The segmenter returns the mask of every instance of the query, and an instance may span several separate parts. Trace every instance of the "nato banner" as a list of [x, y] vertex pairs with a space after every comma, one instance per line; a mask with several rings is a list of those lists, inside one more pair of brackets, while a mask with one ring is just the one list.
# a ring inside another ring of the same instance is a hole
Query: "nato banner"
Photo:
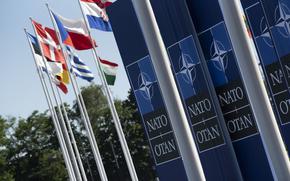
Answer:
[[276, 113], [276, 118], [280, 127], [281, 133], [288, 151], [288, 155], [290, 156], [290, 115], [290, 42], [290, 0], [262, 0], [264, 1], [256, 0], [241, 0], [249, 25], [251, 33], [257, 49], [261, 64], [269, 90], [269, 94], [272, 99], [273, 108]]
[[[242, 80], [235, 55], [219, 5], [218, 0], [187, 0], [189, 10], [196, 28], [205, 58], [213, 80], [226, 123], [229, 132], [235, 149], [236, 154], [243, 176], [245, 180], [273, 180], [273, 178], [270, 167], [256, 123], [247, 95], [247, 93]], [[246, 60], [238, 60], [242, 62]]]
[[[189, 124], [191, 125], [192, 135], [196, 143], [207, 180], [239, 180], [240, 173], [229, 135], [219, 107], [216, 95], [214, 91], [212, 83], [202, 55], [200, 55], [196, 40], [196, 36], [187, 9], [185, 1], [165, 0], [153, 0], [151, 3], [165, 44], [171, 61], [173, 70], [187, 115]], [[138, 104], [139, 111], [142, 117], [144, 127], [149, 142], [159, 178], [162, 181], [180, 181], [187, 180], [185, 172], [178, 148], [166, 109], [163, 100], [168, 98], [162, 96], [159, 86], [145, 42], [136, 16], [132, 5], [131, 0], [120, 0], [111, 5], [108, 12], [113, 30], [123, 61], [124, 65]]]
[[155, 164], [159, 179], [162, 181], [169, 180], [167, 181], [174, 180], [186, 181], [187, 179], [185, 171], [172, 128], [164, 103], [151, 61], [145, 42], [130, 0], [118, 0], [107, 9], [111, 23], [118, 46], [130, 83], [132, 89], [134, 93], [145, 131], [149, 144], [152, 156]]

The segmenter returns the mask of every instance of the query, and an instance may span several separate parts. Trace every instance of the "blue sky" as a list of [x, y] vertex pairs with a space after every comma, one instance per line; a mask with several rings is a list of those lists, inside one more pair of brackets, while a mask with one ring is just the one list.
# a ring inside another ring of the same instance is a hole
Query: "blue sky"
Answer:
[[[32, 55], [24, 33], [23, 27], [27, 29], [30, 33], [33, 33], [29, 17], [31, 17], [40, 23], [46, 26], [53, 27], [45, 4], [48, 3], [55, 12], [67, 18], [81, 18], [81, 12], [77, 0], [26, 0], [24, 1], [5, 1], [1, 2], [0, 11], [0, 21], [1, 25], [0, 38], [0, 50], [1, 54], [0, 63], [0, 116], [7, 116], [26, 117], [31, 114], [34, 110], [38, 110], [42, 111], [47, 109], [47, 105], [45, 99], [35, 68]], [[93, 35], [99, 47], [98, 52], [102, 58], [116, 62], [120, 65], [117, 76], [116, 85], [111, 88], [114, 97], [120, 99], [126, 99], [129, 88], [129, 84], [113, 34], [114, 33], [103, 32], [92, 30]], [[89, 65], [94, 74], [97, 75], [96, 70], [91, 51], [78, 52], [79, 56]], [[71, 104], [74, 99], [72, 88], [69, 85], [69, 94], [62, 97], [65, 101]], [[79, 84], [83, 86], [89, 85], [84, 81], [79, 79]], [[95, 78], [95, 83], [100, 84], [99, 78]]]

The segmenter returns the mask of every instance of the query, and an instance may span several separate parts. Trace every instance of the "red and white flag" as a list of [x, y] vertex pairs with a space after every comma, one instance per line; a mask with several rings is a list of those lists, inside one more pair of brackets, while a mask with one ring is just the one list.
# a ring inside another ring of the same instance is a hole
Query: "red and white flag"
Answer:
[[[52, 35], [51, 32], [44, 30], [47, 28], [45, 28], [40, 24], [35, 21], [32, 20], [32, 23], [36, 31], [36, 35], [40, 43], [41, 49], [42, 47], [43, 54], [46, 58], [48, 61], [59, 62], [62, 64], [62, 68], [63, 70], [61, 74], [59, 74], [59, 80], [63, 83], [67, 84], [70, 82], [69, 78], [69, 74], [68, 69], [66, 65], [64, 56], [59, 45], [59, 40], [58, 42], [57, 37]], [[54, 30], [50, 29], [51, 30], [53, 31]]]
[[53, 39], [51, 35], [43, 28], [41, 24], [37, 23], [36, 21], [32, 21], [32, 23], [36, 31], [36, 36], [37, 36], [39, 41], [45, 57], [52, 61], [63, 62], [65, 60], [60, 48], [58, 45], [58, 43], [57, 39]]
[[92, 4], [92, 2], [97, 4], [99, 7], [103, 9], [109, 6], [113, 3], [111, 0], [82, 0], [80, 1], [87, 2], [91, 2]]

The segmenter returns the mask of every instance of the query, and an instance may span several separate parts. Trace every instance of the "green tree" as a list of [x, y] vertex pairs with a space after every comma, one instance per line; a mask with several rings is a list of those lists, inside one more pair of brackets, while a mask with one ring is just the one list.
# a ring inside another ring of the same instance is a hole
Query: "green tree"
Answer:
[[8, 159], [9, 167], [13, 170], [14, 174], [14, 180], [25, 181], [45, 181], [49, 180], [56, 181], [65, 180], [67, 179], [67, 175], [63, 161], [61, 152], [59, 151], [59, 147], [58, 142], [55, 131], [53, 127], [52, 121], [49, 116], [45, 113], [39, 113], [36, 111], [26, 119], [20, 119], [14, 122], [16, 125], [12, 134], [10, 137], [10, 143], [8, 146]]
[[[43, 114], [35, 110], [28, 118], [12, 118], [7, 120], [0, 118], [0, 180], [11, 181], [9, 180], [24, 181], [54, 181], [69, 180], [56, 134], [51, 118], [46, 110]], [[100, 86], [95, 85], [91, 85], [82, 89], [82, 92], [91, 121], [108, 177], [110, 181], [131, 181], [124, 157], [110, 112]], [[116, 100], [115, 103], [131, 153], [137, 172], [140, 181], [150, 181], [154, 180], [155, 176], [149, 152], [148, 144], [145, 138], [141, 121], [132, 92], [129, 93], [128, 99], [124, 101]], [[87, 175], [89, 180], [100, 180], [94, 159], [79, 112], [78, 106], [75, 101], [71, 109], [66, 105], [69, 116], [73, 122], [72, 126]]]
[[13, 178], [7, 165], [6, 159], [7, 157], [7, 146], [9, 141], [6, 136], [7, 128], [8, 130], [7, 120], [6, 120], [1, 117], [0, 118], [0, 180], [11, 181], [13, 180]]
[[[125, 181], [130, 179], [129, 173], [126, 164], [119, 140], [112, 120], [109, 108], [108, 108], [106, 99], [103, 94], [100, 86], [92, 85], [82, 89], [82, 93], [98, 144], [109, 180], [118, 181], [123, 180]], [[133, 94], [131, 91], [126, 101], [115, 100], [115, 105], [120, 118], [121, 122], [133, 159], [139, 179], [146, 181], [154, 180], [155, 176], [152, 164], [150, 157], [148, 143], [145, 138], [143, 129]], [[92, 170], [97, 170], [92, 155], [90, 155], [90, 166]], [[75, 115], [79, 115], [79, 111], [76, 104], [74, 106]], [[85, 144], [86, 150], [90, 150], [89, 144]], [[95, 178], [98, 178], [97, 173], [93, 173]]]

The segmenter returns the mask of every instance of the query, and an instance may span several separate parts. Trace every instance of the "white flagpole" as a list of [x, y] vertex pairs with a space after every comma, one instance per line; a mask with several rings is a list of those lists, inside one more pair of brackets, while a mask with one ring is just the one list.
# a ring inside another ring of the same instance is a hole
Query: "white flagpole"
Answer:
[[[68, 150], [71, 148], [69, 148], [70, 146], [66, 139], [64, 134], [65, 134], [63, 130], [68, 128], [65, 127], [65, 129], [62, 124], [62, 122], [60, 119], [62, 119], [63, 119], [63, 115], [60, 115], [58, 116], [58, 115], [55, 109], [53, 109], [55, 116], [57, 119], [57, 124], [58, 128], [61, 133], [63, 141], [63, 144], [65, 144], [67, 152], [67, 156], [70, 161], [72, 171], [75, 176], [76, 181], [80, 180], [78, 179], [77, 178], [75, 172], [76, 172], [78, 168], [75, 167], [77, 166], [73, 164], [73, 160], [72, 159], [76, 156], [72, 155], [73, 151], [72, 149], [72, 151]], [[44, 83], [46, 86], [46, 82], [44, 78], [44, 76], [43, 78]], [[57, 106], [55, 107], [58, 107], [58, 102], [56, 102]], [[49, 76], [48, 73], [47, 76]], [[50, 88], [53, 89], [53, 87]], [[50, 100], [51, 102], [53, 101], [51, 100]], [[52, 105], [54, 104], [52, 103], [51, 103]], [[59, 116], [60, 116], [60, 118], [59, 120]], [[42, 75], [43, 77], [43, 73]]]
[[83, 164], [81, 159], [79, 151], [74, 135], [71, 125], [71, 122], [69, 118], [68, 117], [68, 116], [65, 106], [64, 106], [62, 98], [58, 89], [56, 89], [57, 91], [58, 96], [61, 104], [62, 110], [63, 108], [64, 115], [66, 122], [66, 123], [68, 127], [68, 131], [70, 135], [72, 140], [72, 144], [75, 151], [76, 156], [79, 166], [82, 176], [83, 180], [86, 181], [87, 181], [87, 179]]
[[134, 164], [127, 143], [120, 121], [118, 114], [115, 107], [114, 102], [112, 97], [107, 83], [103, 72], [100, 63], [100, 59], [97, 52], [95, 45], [93, 42], [93, 39], [91, 35], [89, 24], [83, 10], [80, 0], [78, 0], [85, 23], [93, 46], [93, 50], [92, 51], [94, 55], [94, 61], [96, 64], [97, 69], [104, 89], [106, 94], [106, 96], [113, 119], [115, 126], [121, 145], [125, 158], [129, 171], [131, 178], [134, 181], [138, 181], [138, 179]]
[[116, 164], [116, 165], [119, 170], [120, 167], [118, 161], [117, 155], [115, 151], [114, 146], [111, 140], [110, 139], [110, 144], [112, 152], [113, 153]]
[[247, 33], [247, 28], [243, 20], [243, 12], [239, 0], [219, 0], [219, 2], [229, 34], [231, 38], [235, 52], [237, 57], [238, 63], [247, 92], [248, 92], [249, 100], [253, 108], [253, 110], [266, 152], [275, 180], [290, 180], [290, 167], [289, 160], [286, 149], [281, 136], [275, 116], [272, 109], [262, 77], [259, 70], [257, 58], [251, 46], [251, 41]]
[[67, 151], [66, 145], [65, 145], [63, 136], [61, 132], [58, 123], [57, 125], [58, 119], [54, 110], [51, 98], [50, 98], [48, 89], [44, 80], [45, 80], [43, 76], [42, 70], [41, 70], [36, 61], [36, 58], [33, 52], [33, 48], [31, 43], [28, 37], [26, 29], [24, 29], [28, 42], [30, 46], [31, 51], [34, 58], [34, 62], [36, 67], [39, 78], [43, 89], [48, 106], [51, 113], [52, 118], [53, 122], [56, 132], [57, 136], [63, 155], [65, 163], [68, 173], [69, 177], [71, 181], [75, 180], [75, 176], [74, 175], [69, 157]]
[[[77, 163], [76, 156], [73, 149], [71, 140], [68, 133], [67, 128], [65, 121], [64, 116], [61, 109], [60, 108], [60, 104], [58, 100], [57, 99], [55, 91], [53, 86], [51, 84], [51, 87], [54, 97], [58, 110], [58, 112], [60, 116], [60, 127], [64, 135], [65, 142], [68, 148], [68, 152], [71, 160], [72, 160], [72, 164], [74, 171], [76, 175], [76, 179], [79, 181], [82, 181], [82, 179], [81, 175], [80, 170]], [[57, 86], [56, 89], [58, 89]]]
[[[71, 80], [74, 93], [76, 97], [77, 101], [81, 114], [82, 120], [83, 118], [84, 123], [88, 136], [88, 137], [92, 150], [97, 166], [100, 176], [102, 181], [106, 181], [108, 180], [99, 150], [97, 144], [89, 119], [86, 119], [86, 117], [84, 113], [84, 110], [81, 103], [80, 102], [77, 91], [76, 92], [76, 87], [71, 74], [69, 70], [69, 75]], [[70, 64], [70, 61], [66, 61], [68, 60], [66, 51], [64, 51], [62, 40], [61, 40], [58, 29], [55, 22], [53, 18], [48, 4], [46, 4], [47, 7], [55, 30], [57, 30], [56, 33], [61, 46], [62, 51], [65, 57], [66, 65]]]
[[[73, 74], [73, 77], [76, 85], [76, 89], [78, 97], [77, 99], [80, 101], [80, 105], [83, 116], [84, 116], [88, 123], [87, 125], [90, 133], [93, 137], [94, 138], [94, 134], [90, 121], [90, 120], [87, 110], [86, 106], [84, 102], [82, 94], [77, 81], [76, 78], [75, 74]], [[99, 150], [97, 146], [97, 143], [94, 144], [96, 144], [96, 150], [99, 156]], [[104, 167], [102, 168], [104, 173], [106, 174], [104, 169]], [[101, 156], [99, 159], [101, 160]], [[104, 176], [108, 177], [106, 175]], [[96, 142], [96, 140], [94, 139], [95, 141]]]
[[169, 114], [170, 119], [172, 124], [172, 128], [174, 132], [180, 149], [180, 153], [183, 161], [187, 176], [188, 180], [205, 181], [205, 176], [202, 167], [198, 152], [194, 141], [192, 135], [185, 111], [183, 107], [176, 83], [174, 79], [172, 71], [170, 65], [170, 61], [164, 44], [161, 36], [160, 31], [155, 18], [154, 13], [149, 0], [132, 0], [133, 5], [147, 45], [152, 61], [160, 87], [161, 91], [164, 96], [164, 101]]
[[[83, 98], [77, 82], [74, 74], [73, 73], [73, 77], [75, 85], [75, 89], [74, 89], [76, 96], [77, 101], [82, 117], [82, 118], [84, 121], [85, 127], [88, 134], [90, 143], [92, 148], [94, 157], [96, 162], [99, 173], [102, 180], [103, 181], [108, 181], [107, 176], [102, 160], [100, 152], [98, 148], [98, 145], [96, 140], [94, 134], [91, 124], [91, 122], [88, 115], [87, 110], [83, 101]], [[68, 62], [70, 63], [69, 60]]]
[[[58, 101], [56, 97], [56, 94], [54, 90], [52, 81], [50, 76], [48, 72], [47, 73], [47, 74], [49, 81], [50, 86], [52, 91], [53, 97], [55, 101], [60, 117], [60, 125], [62, 129], [61, 131], [63, 132], [65, 141], [68, 151], [72, 164], [73, 169], [74, 171], [75, 177], [77, 180], [81, 180], [81, 176], [79, 170], [77, 166], [77, 163], [73, 150], [69, 137], [65, 124], [61, 109], [60, 109]], [[40, 48], [42, 55], [45, 67], [47, 70], [47, 71], [49, 70], [46, 63], [45, 62], [46, 60], [44, 56], [43, 50], [41, 46], [41, 44], [38, 38], [38, 35], [35, 29], [34, 25], [33, 24], [33, 28], [35, 32], [37, 40], [38, 40], [38, 44], [40, 45]], [[31, 20], [32, 22], [32, 18], [30, 18]]]

